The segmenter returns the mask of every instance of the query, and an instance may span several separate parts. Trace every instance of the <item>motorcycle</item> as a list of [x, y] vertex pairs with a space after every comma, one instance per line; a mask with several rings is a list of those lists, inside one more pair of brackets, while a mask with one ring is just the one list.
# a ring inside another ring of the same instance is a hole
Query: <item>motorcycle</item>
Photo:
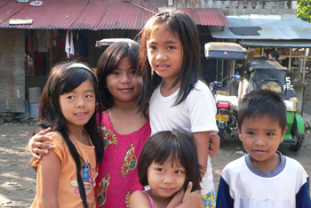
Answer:
[[230, 79], [229, 86], [230, 86], [232, 78], [233, 79], [239, 79], [239, 75], [235, 75], [233, 76], [229, 76], [225, 78], [219, 82], [217, 81], [211, 82], [209, 86], [215, 98], [217, 110], [216, 120], [218, 127], [219, 131], [218, 134], [222, 140], [226, 136], [224, 135], [229, 135], [230, 137], [234, 137], [234, 135], [233, 130], [236, 129], [237, 123], [237, 107], [238, 101], [237, 96], [230, 96], [230, 92], [224, 87], [223, 86], [224, 80], [229, 79]]
[[[209, 84], [210, 89], [214, 95], [216, 101], [217, 111], [216, 119], [219, 131], [218, 134], [222, 140], [226, 135], [228, 135], [233, 138], [234, 136], [233, 130], [235, 130], [237, 126], [237, 115], [238, 97], [231, 92], [231, 85], [233, 82], [233, 80], [237, 80], [241, 77], [237, 74], [235, 75], [231, 75], [224, 78], [220, 81], [214, 81]], [[206, 58], [220, 59], [229, 60], [241, 60], [245, 62], [247, 55], [248, 50], [236, 43], [222, 42], [213, 42], [205, 44], [205, 54]], [[229, 85], [228, 83], [229, 90], [223, 85], [229, 79]], [[239, 66], [237, 71], [242, 70]], [[234, 74], [233, 70], [230, 74]], [[237, 68], [237, 63], [234, 67]], [[243, 69], [244, 64], [242, 64]]]

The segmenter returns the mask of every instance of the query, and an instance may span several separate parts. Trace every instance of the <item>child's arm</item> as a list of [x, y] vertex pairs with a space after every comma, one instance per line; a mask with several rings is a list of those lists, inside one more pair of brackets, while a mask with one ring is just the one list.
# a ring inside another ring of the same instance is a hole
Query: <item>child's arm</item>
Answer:
[[199, 163], [201, 166], [201, 177], [203, 177], [206, 171], [207, 167], [207, 163], [209, 151], [209, 134], [211, 134], [207, 131], [205, 132], [197, 132], [193, 133], [193, 135], [197, 151], [198, 159]]
[[212, 134], [214, 135], [210, 135], [209, 140], [209, 154], [211, 158], [212, 158], [217, 155], [218, 152], [220, 148], [220, 138], [218, 134]]
[[130, 200], [130, 208], [152, 208], [151, 205], [150, 201], [146, 194], [141, 191], [136, 191], [131, 195]]
[[50, 208], [59, 208], [57, 196], [58, 190], [59, 181], [61, 166], [61, 162], [59, 158], [55, 152], [54, 151], [50, 151], [50, 153], [42, 158], [40, 162], [41, 168], [40, 166], [41, 176], [42, 181], [41, 179], [42, 196], [41, 194], [42, 206], [43, 208], [47, 207]]
[[304, 183], [302, 187], [301, 187], [299, 191], [296, 195], [296, 207], [298, 208], [311, 207], [310, 191], [309, 188], [309, 178], [307, 178], [307, 180], [305, 184]]
[[234, 204], [234, 200], [230, 195], [229, 185], [227, 183], [221, 176], [220, 179], [217, 196], [216, 203], [216, 208], [233, 208]]

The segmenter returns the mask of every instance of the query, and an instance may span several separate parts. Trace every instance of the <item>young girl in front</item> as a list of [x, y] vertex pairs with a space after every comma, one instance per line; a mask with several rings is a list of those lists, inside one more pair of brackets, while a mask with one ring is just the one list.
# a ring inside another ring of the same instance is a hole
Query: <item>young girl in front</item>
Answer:
[[163, 131], [181, 128], [192, 133], [196, 144], [199, 163], [201, 166], [201, 174], [202, 178], [201, 187], [202, 189], [201, 194], [206, 207], [214, 207], [215, 199], [211, 164], [211, 160], [209, 156], [209, 136], [216, 133], [218, 130], [215, 117], [216, 113], [216, 106], [212, 94], [206, 84], [200, 80], [200, 63], [199, 38], [197, 30], [194, 23], [188, 15], [174, 11], [165, 11], [157, 14], [147, 21], [141, 33], [141, 41], [139, 61], [139, 69], [141, 74], [143, 74], [144, 84], [138, 102], [143, 112], [147, 112], [148, 107], [152, 135], [160, 131]]
[[97, 88], [98, 81], [93, 71], [85, 65], [80, 63], [69, 63], [57, 65], [52, 69], [43, 91], [40, 102], [39, 119], [42, 126], [51, 126], [52, 132], [46, 134], [54, 139], [49, 143], [53, 150], [41, 159], [33, 162], [33, 166], [38, 166], [37, 173], [37, 190], [35, 199], [32, 205], [33, 208], [46, 207], [64, 207], [68, 208], [72, 207], [81, 207], [88, 208], [95, 207], [94, 193], [96, 165], [101, 161], [103, 154], [102, 144], [96, 126], [96, 112], [100, 106], [96, 105], [99, 94]]
[[[141, 185], [145, 186], [149, 185], [150, 189], [147, 191], [135, 191], [131, 197], [130, 204], [130, 208], [166, 208], [171, 201], [174, 195], [181, 190], [186, 191], [185, 196], [183, 198], [184, 204], [171, 204], [171, 206], [181, 208], [187, 206], [188, 198], [191, 190], [200, 190], [200, 169], [195, 146], [192, 139], [192, 135], [185, 131], [180, 131], [174, 130], [172, 131], [164, 131], [154, 134], [145, 144], [141, 153], [138, 165], [138, 174]], [[192, 183], [192, 187], [187, 185], [190, 181]], [[193, 208], [197, 206], [192, 204], [188, 204]], [[197, 199], [200, 200], [200, 194]], [[204, 207], [203, 202], [200, 205]]]

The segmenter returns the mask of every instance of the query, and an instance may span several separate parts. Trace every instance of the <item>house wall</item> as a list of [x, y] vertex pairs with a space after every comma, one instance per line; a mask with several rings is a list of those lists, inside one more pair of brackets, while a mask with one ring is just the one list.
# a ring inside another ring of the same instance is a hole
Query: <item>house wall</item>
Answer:
[[24, 68], [25, 52], [25, 30], [7, 29], [1, 29], [0, 36], [0, 112], [25, 112], [24, 102], [25, 96], [25, 72]]

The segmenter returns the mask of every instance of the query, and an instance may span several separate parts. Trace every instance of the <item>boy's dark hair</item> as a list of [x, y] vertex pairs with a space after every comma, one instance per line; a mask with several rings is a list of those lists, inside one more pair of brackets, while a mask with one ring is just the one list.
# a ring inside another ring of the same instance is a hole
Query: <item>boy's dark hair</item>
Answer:
[[181, 41], [183, 48], [183, 60], [179, 75], [171, 87], [171, 88], [175, 87], [178, 82], [181, 81], [181, 87], [175, 102], [175, 106], [184, 101], [200, 77], [200, 48], [198, 31], [195, 24], [191, 18], [186, 14], [172, 10], [169, 10], [158, 13], [149, 19], [140, 33], [141, 37], [141, 43], [139, 57], [139, 73], [143, 75], [144, 84], [140, 95], [138, 99], [138, 104], [145, 114], [148, 107], [151, 96], [156, 87], [161, 83], [162, 79], [160, 76], [155, 73], [151, 77], [151, 67], [148, 61], [147, 52], [147, 45], [146, 43], [151, 34], [163, 29], [172, 32]]
[[279, 53], [276, 51], [271, 51], [269, 54], [277, 60], [278, 60], [279, 56]]
[[[44, 124], [40, 126], [52, 127], [52, 131], [57, 131], [61, 133], [76, 164], [77, 168], [77, 180], [78, 182], [80, 195], [83, 202], [84, 207], [88, 207], [87, 203], [85, 190], [81, 175], [81, 160], [83, 161], [76, 148], [70, 139], [68, 133], [68, 129], [65, 123], [65, 119], [63, 115], [59, 101], [60, 95], [71, 92], [86, 80], [90, 80], [93, 85], [97, 104], [99, 101], [99, 94], [96, 77], [88, 70], [80, 67], [68, 68], [72, 64], [72, 63], [59, 64], [53, 67], [42, 93], [40, 101], [39, 117], [39, 121]], [[84, 126], [84, 128], [88, 134], [92, 142], [95, 147], [97, 164], [99, 164], [103, 156], [103, 145], [97, 128], [97, 124], [101, 119], [100, 114], [97, 121], [96, 116], [96, 112], [101, 112], [101, 105], [97, 105], [94, 113], [88, 122]]]
[[255, 90], [250, 92], [245, 95], [239, 103], [238, 108], [238, 126], [240, 130], [244, 119], [245, 118], [253, 118], [267, 116], [278, 121], [280, 125], [282, 132], [286, 128], [287, 124], [286, 113], [286, 108], [281, 96], [277, 93], [273, 91], [269, 90], [265, 90], [259, 89], [261, 90]]
[[107, 108], [109, 108], [113, 106], [114, 105], [114, 101], [112, 96], [107, 87], [107, 76], [113, 72], [118, 66], [118, 65], [122, 58], [127, 57], [130, 59], [133, 65], [133, 68], [137, 69], [138, 65], [138, 61], [139, 45], [138, 43], [126, 42], [119, 42], [111, 45], [103, 52], [99, 59], [97, 66], [96, 74], [98, 78], [99, 84], [99, 90], [102, 97], [101, 96], [101, 101], [103, 105]]
[[193, 184], [193, 190], [200, 190], [200, 183], [201, 179], [200, 172], [200, 167], [194, 142], [192, 136], [189, 132], [173, 130], [174, 131], [165, 131], [159, 132], [150, 137], [145, 144], [142, 150], [138, 164], [138, 174], [140, 183], [144, 186], [148, 185], [148, 180], [147, 175], [149, 166], [154, 162], [162, 164], [170, 157], [172, 157], [172, 162], [179, 162], [185, 168], [186, 174], [185, 182], [183, 186], [185, 191], [190, 180]]

